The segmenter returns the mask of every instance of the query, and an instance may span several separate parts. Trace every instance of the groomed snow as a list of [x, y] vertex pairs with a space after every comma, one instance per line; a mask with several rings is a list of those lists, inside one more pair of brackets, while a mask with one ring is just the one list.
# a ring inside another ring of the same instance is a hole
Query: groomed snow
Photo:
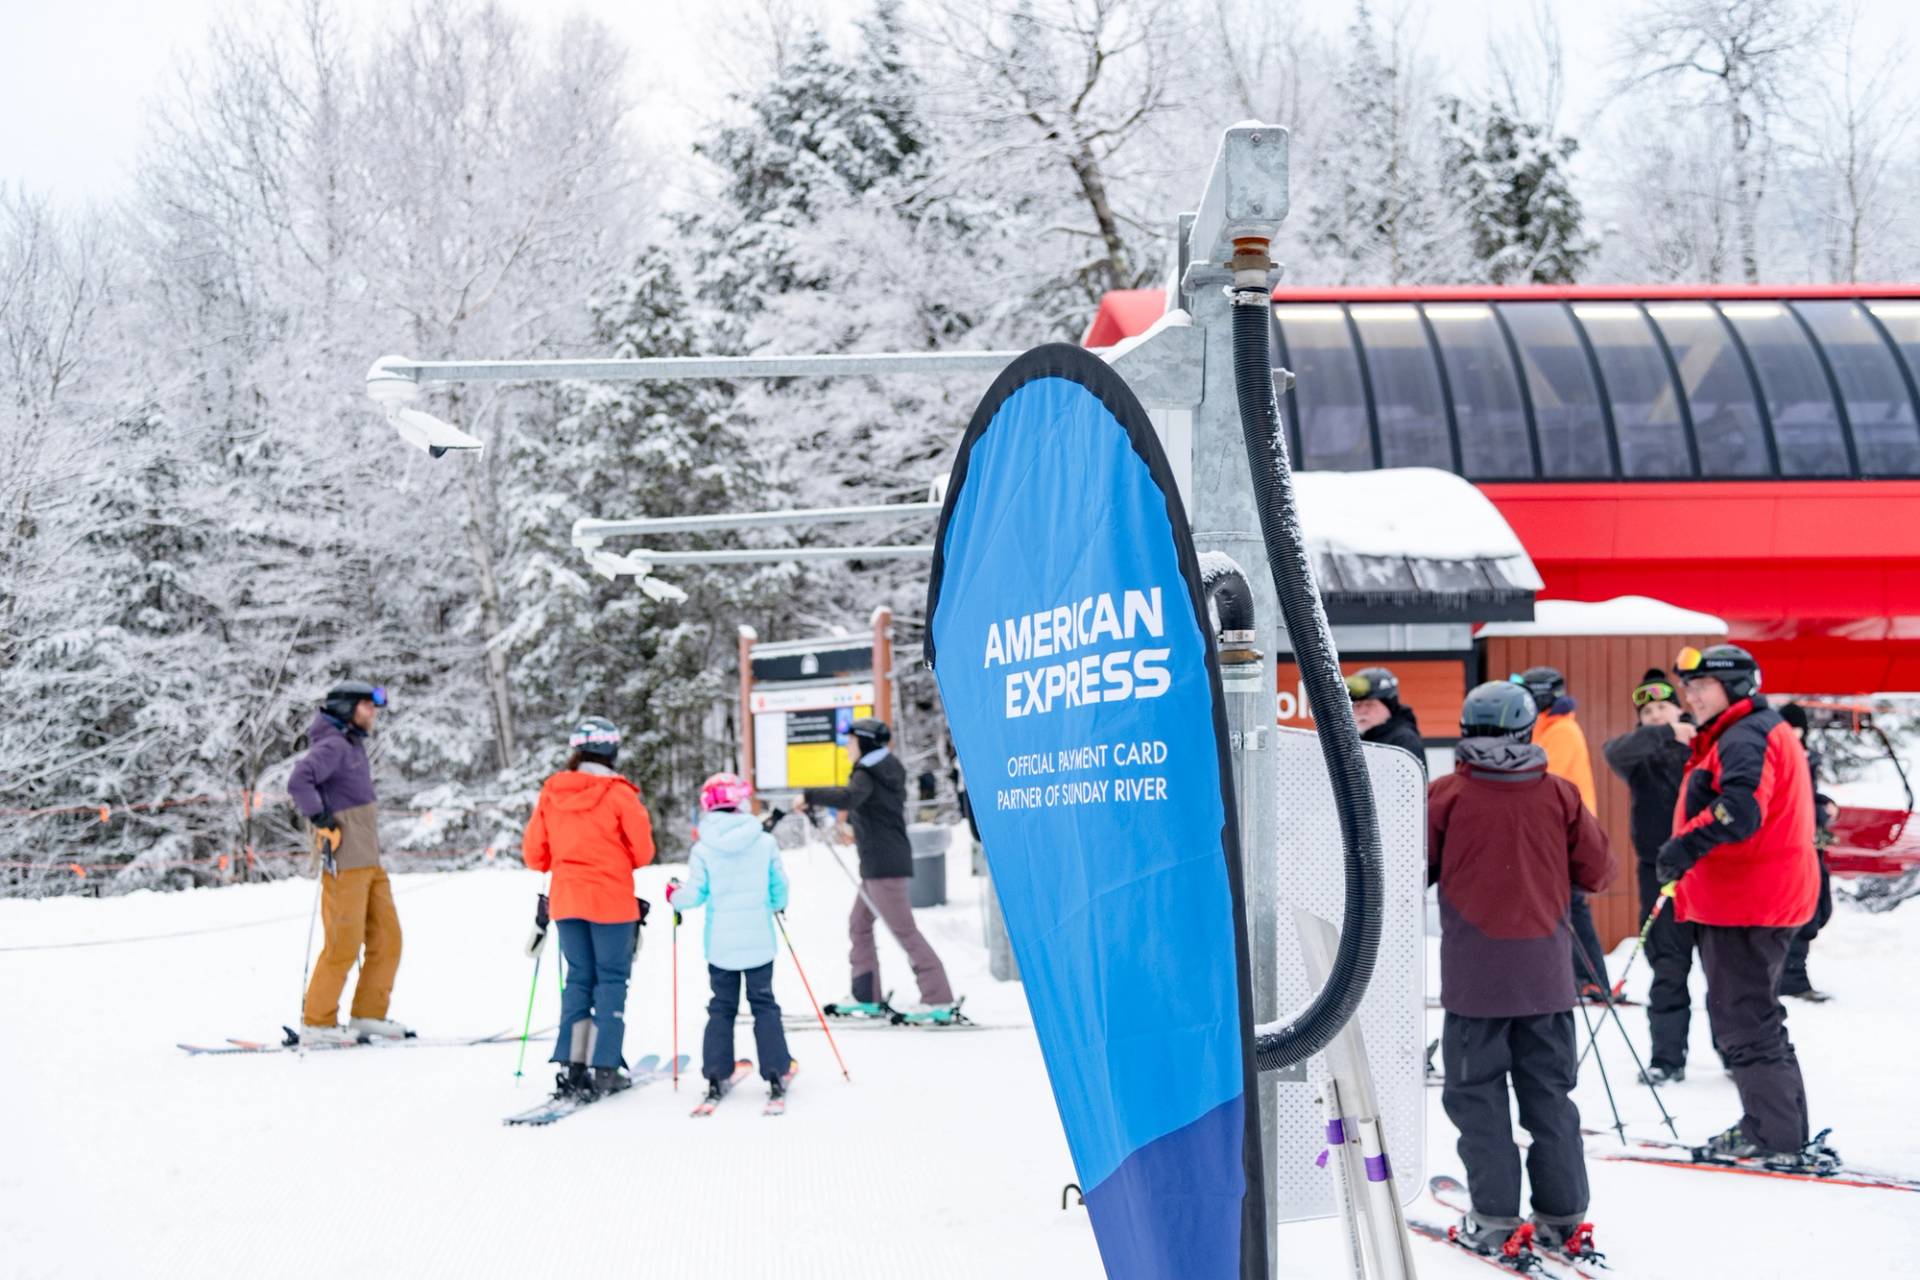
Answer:
[[[311, 882], [93, 900], [0, 901], [0, 1275], [35, 1277], [273, 1275], [792, 1277], [1092, 1277], [1102, 1273], [1083, 1209], [1058, 1207], [1071, 1168], [1018, 985], [991, 981], [978, 927], [976, 882], [952, 861], [953, 904], [921, 915], [975, 1017], [1012, 1029], [951, 1034], [849, 1030], [839, 1037], [855, 1083], [841, 1083], [818, 1031], [792, 1034], [804, 1070], [787, 1117], [763, 1120], [753, 1083], [707, 1122], [688, 1120], [693, 1085], [656, 1085], [547, 1130], [506, 1130], [498, 1121], [542, 1092], [544, 1066], [513, 1082], [515, 1046], [189, 1059], [173, 1043], [267, 1034], [291, 1015]], [[1920, 1196], [1590, 1160], [1593, 1220], [1618, 1278], [1920, 1276]], [[1911, 992], [1920, 989], [1920, 906], [1876, 917], [1842, 906], [1814, 949], [1811, 972], [1833, 1003], [1789, 1009], [1816, 1122], [1853, 1163], [1920, 1175], [1920, 1127], [1912, 1122], [1913, 1067], [1920, 1045]], [[407, 942], [393, 1013], [429, 1032], [486, 1032], [521, 1021], [531, 965], [520, 952], [539, 878], [515, 869], [398, 878]], [[847, 886], [821, 849], [790, 852], [793, 938], [823, 1000], [843, 994]], [[1662, 1091], [1684, 1137], [1700, 1139], [1735, 1118], [1735, 1092], [1717, 1070], [1697, 1002], [1690, 1080]], [[650, 926], [629, 1006], [634, 1052], [666, 1052], [671, 1028], [668, 930]], [[1333, 1223], [1285, 1227], [1275, 1275], [1328, 1278], [1342, 1267]], [[1633, 1134], [1664, 1132], [1616, 1029], [1601, 1037], [1608, 1079]], [[696, 1054], [705, 984], [692, 925], [681, 935], [681, 1047]], [[1427, 1092], [1429, 1173], [1462, 1174], [1436, 1089]], [[1478, 1278], [1485, 1267], [1446, 1246], [1414, 1241], [1420, 1276]], [[1607, 1094], [1590, 1059], [1576, 1095], [1589, 1128], [1608, 1125]], [[905, 960], [883, 935], [883, 964], [901, 999], [912, 998]], [[789, 1012], [806, 1009], [805, 994], [783, 957], [776, 987]], [[538, 997], [537, 1022], [554, 1018], [551, 966]], [[1421, 1194], [1409, 1215], [1444, 1222], [1445, 1213]], [[666, 870], [647, 870], [640, 890], [657, 901]], [[1644, 1013], [1622, 1012], [1643, 1053]], [[1643, 961], [1628, 986], [1644, 994]]]
[[1642, 596], [1622, 596], [1599, 602], [1537, 600], [1533, 622], [1499, 622], [1484, 624], [1476, 633], [1477, 637], [1530, 636], [1725, 635], [1729, 631], [1725, 620]]

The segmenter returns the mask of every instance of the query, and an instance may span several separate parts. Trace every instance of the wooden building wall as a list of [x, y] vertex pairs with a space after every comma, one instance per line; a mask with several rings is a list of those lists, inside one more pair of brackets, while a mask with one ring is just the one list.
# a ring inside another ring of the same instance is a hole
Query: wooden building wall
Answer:
[[1534, 666], [1555, 666], [1566, 678], [1568, 690], [1578, 703], [1576, 717], [1587, 738], [1592, 757], [1601, 824], [1609, 835], [1618, 871], [1608, 891], [1591, 899], [1596, 924], [1603, 944], [1610, 949], [1623, 937], [1632, 936], [1640, 927], [1627, 787], [1604, 763], [1602, 743], [1633, 728], [1638, 724], [1629, 694], [1650, 666], [1670, 670], [1674, 657], [1683, 646], [1716, 643], [1724, 637], [1635, 635], [1631, 636], [1505, 636], [1485, 638], [1479, 642], [1482, 679], [1495, 681]]

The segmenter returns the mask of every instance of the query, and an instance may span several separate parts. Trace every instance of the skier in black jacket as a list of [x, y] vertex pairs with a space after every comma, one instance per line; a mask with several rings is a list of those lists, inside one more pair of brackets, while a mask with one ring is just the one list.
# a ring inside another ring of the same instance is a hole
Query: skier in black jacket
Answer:
[[1424, 778], [1427, 774], [1427, 763], [1423, 741], [1414, 712], [1399, 701], [1399, 681], [1391, 670], [1382, 667], [1370, 667], [1354, 672], [1346, 680], [1356, 722], [1363, 740], [1398, 747], [1412, 754], [1420, 766]]
[[1831, 918], [1833, 910], [1830, 873], [1825, 850], [1835, 839], [1830, 829], [1831, 815], [1836, 806], [1831, 798], [1816, 791], [1823, 758], [1810, 741], [1808, 718], [1804, 707], [1797, 703], [1789, 703], [1779, 708], [1781, 718], [1792, 728], [1807, 750], [1811, 785], [1815, 786], [1816, 851], [1820, 870], [1820, 896], [1814, 917], [1800, 929], [1790, 944], [1779, 993], [1815, 1003], [1826, 1001], [1828, 996], [1812, 986], [1807, 970], [1808, 955], [1812, 943]]
[[[1679, 791], [1696, 728], [1682, 708], [1675, 685], [1662, 669], [1649, 669], [1631, 693], [1640, 727], [1605, 742], [1602, 753], [1608, 765], [1628, 785], [1631, 801], [1631, 832], [1636, 855], [1640, 909], [1643, 922], [1659, 902], [1661, 883], [1654, 869], [1659, 850], [1671, 835]], [[1647, 1011], [1652, 1047], [1646, 1075], [1655, 1084], [1684, 1080], [1691, 1007], [1689, 976], [1696, 942], [1694, 925], [1678, 921], [1669, 901], [1648, 934], [1645, 950], [1653, 976]]]
[[886, 1004], [873, 935], [876, 912], [908, 954], [919, 988], [921, 1004], [902, 1010], [910, 1016], [939, 1021], [956, 1003], [942, 963], [913, 920], [909, 888], [914, 864], [905, 815], [907, 781], [905, 768], [887, 746], [892, 734], [886, 722], [869, 717], [854, 721], [846, 747], [854, 763], [847, 786], [806, 788], [796, 810], [820, 806], [842, 809], [849, 817], [858, 854], [861, 884], [849, 918], [853, 999], [843, 1004], [878, 1013]]

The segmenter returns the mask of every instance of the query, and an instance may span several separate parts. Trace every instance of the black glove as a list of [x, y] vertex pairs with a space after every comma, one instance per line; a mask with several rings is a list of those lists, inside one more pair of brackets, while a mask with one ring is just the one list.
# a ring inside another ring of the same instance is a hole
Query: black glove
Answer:
[[788, 814], [776, 806], [770, 809], [768, 816], [763, 820], [762, 826], [764, 831], [770, 834]]
[[341, 823], [331, 809], [325, 809], [311, 819], [311, 824], [316, 831], [324, 830], [333, 832], [332, 843], [337, 846], [342, 836]]
[[1702, 857], [1690, 852], [1679, 839], [1671, 839], [1661, 847], [1656, 857], [1655, 864], [1656, 877], [1662, 885], [1676, 882], [1683, 878]]

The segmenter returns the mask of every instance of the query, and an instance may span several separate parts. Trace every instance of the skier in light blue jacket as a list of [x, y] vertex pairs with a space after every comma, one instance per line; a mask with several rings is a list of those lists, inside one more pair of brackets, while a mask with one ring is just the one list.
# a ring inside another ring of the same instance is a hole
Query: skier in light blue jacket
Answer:
[[773, 1098], [783, 1097], [793, 1067], [772, 985], [776, 940], [773, 913], [785, 909], [789, 889], [776, 841], [746, 809], [752, 788], [735, 774], [721, 773], [706, 780], [700, 800], [703, 813], [685, 884], [668, 886], [668, 902], [681, 913], [706, 905], [705, 946], [713, 995], [703, 1045], [703, 1074], [709, 1082], [708, 1096], [717, 1100], [734, 1069], [734, 1029], [743, 977], [753, 1015], [760, 1074], [769, 1082]]

